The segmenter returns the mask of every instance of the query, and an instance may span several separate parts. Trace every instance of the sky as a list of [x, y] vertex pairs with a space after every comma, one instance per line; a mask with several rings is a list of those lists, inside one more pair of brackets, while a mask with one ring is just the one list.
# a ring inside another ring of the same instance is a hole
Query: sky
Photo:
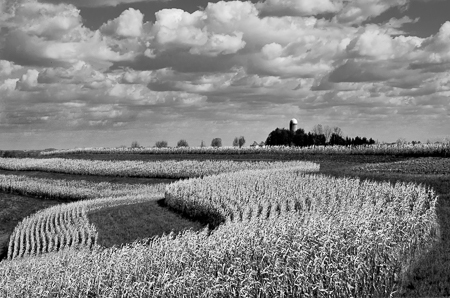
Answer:
[[309, 131], [317, 124], [340, 127], [346, 137], [364, 136], [383, 142], [394, 142], [401, 137], [409, 141], [439, 140], [450, 136], [450, 0], [266, 0], [254, 1], [155, 0], [0, 0], [0, 149], [27, 149], [130, 146], [134, 140], [143, 146], [153, 146], [157, 141], [166, 140], [170, 146], [176, 146], [177, 140], [184, 139], [192, 146], [199, 146], [203, 140], [208, 146], [213, 138], [221, 137], [223, 145], [231, 147], [234, 137], [244, 136], [248, 145], [265, 140], [274, 128], [288, 128], [290, 119], [297, 118], [299, 128]]

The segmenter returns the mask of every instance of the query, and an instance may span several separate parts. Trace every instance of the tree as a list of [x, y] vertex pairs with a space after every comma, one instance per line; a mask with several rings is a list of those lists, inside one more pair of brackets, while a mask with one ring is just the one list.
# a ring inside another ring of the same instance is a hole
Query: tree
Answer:
[[290, 145], [292, 141], [293, 135], [291, 131], [286, 129], [280, 129], [278, 128], [276, 129], [270, 133], [265, 142], [265, 145], [272, 146], [288, 146]]
[[300, 128], [296, 130], [295, 133], [293, 137], [293, 141], [292, 141], [295, 146], [298, 146], [302, 147], [311, 145], [308, 141], [308, 137], [305, 133], [304, 129]]
[[201, 148], [206, 147], [206, 146], [203, 140], [202, 139], [200, 146]]
[[177, 146], [178, 147], [189, 147], [188, 142], [184, 139], [182, 139], [178, 141]]
[[131, 148], [139, 148], [140, 146], [140, 145], [137, 141], [133, 141], [131, 145]]
[[214, 138], [211, 143], [211, 146], [214, 147], [222, 147], [222, 142], [221, 138]]
[[239, 138], [237, 137], [235, 137], [232, 144], [233, 146], [234, 147], [235, 147], [239, 146]]
[[330, 139], [330, 142], [328, 142], [332, 145], [346, 145], [346, 140], [341, 136], [339, 134], [333, 133]]
[[407, 142], [405, 138], [399, 138], [398, 140], [397, 138], [396, 144], [399, 146], [405, 145]]
[[240, 148], [245, 144], [245, 141], [246, 143], [244, 136], [240, 136], [238, 140], [239, 149]]
[[323, 128], [323, 133], [325, 137], [326, 141], [326, 143], [329, 143], [332, 135], [333, 133], [333, 128], [327, 125]]
[[316, 135], [320, 135], [324, 134], [323, 128], [321, 124], [316, 124], [318, 125], [315, 125], [311, 131], [312, 133]]
[[155, 147], [159, 148], [163, 148], [168, 147], [168, 145], [167, 141], [161, 140], [163, 141], [158, 141], [155, 143]]
[[343, 132], [341, 128], [337, 127], [333, 127], [333, 134], [334, 134], [340, 137], [343, 137]]

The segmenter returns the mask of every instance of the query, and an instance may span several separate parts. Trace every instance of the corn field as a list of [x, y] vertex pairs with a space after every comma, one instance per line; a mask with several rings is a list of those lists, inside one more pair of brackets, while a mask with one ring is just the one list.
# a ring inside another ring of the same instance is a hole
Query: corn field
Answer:
[[71, 201], [84, 200], [84, 201], [54, 206], [40, 211], [22, 220], [15, 228], [10, 238], [8, 248], [8, 259], [30, 256], [68, 248], [91, 247], [95, 245], [98, 237], [95, 227], [90, 224], [87, 217], [87, 212], [103, 208], [136, 203], [162, 196], [165, 184], [147, 185], [114, 184], [105, 182], [97, 183], [82, 181], [73, 181], [33, 178], [24, 176], [6, 175], [0, 175], [0, 190], [29, 195], [46, 199], [55, 199], [65, 201]]
[[68, 174], [89, 175], [115, 176], [132, 177], [161, 178], [184, 178], [199, 177], [227, 172], [233, 172], [250, 169], [266, 169], [274, 167], [300, 167], [315, 171], [319, 169], [319, 165], [309, 162], [301, 162], [297, 161], [283, 162], [237, 162], [224, 160], [220, 161], [215, 161], [211, 160], [201, 161], [190, 160], [176, 161], [172, 160], [151, 162], [137, 161], [110, 161], [88, 160], [63, 159], [59, 158], [46, 159], [18, 158], [0, 158], [0, 169], [19, 171], [42, 171], [64, 173]]
[[129, 195], [137, 195], [158, 190], [162, 192], [164, 187], [161, 185], [143, 185], [119, 184], [104, 182], [97, 183], [80, 180], [65, 180], [38, 178], [14, 175], [0, 175], [0, 191], [32, 196], [45, 199], [69, 201], [92, 199], [100, 197], [115, 197]]
[[394, 144], [382, 144], [355, 146], [321, 146], [299, 147], [274, 146], [252, 147], [187, 147], [165, 148], [102, 148], [87, 148], [65, 149], [41, 152], [40, 155], [45, 156], [57, 155], [90, 154], [109, 154], [113, 155], [132, 154], [161, 154], [165, 155], [170, 154], [179, 155], [202, 154], [235, 155], [243, 154], [252, 155], [256, 154], [269, 155], [289, 155], [322, 154], [333, 155], [338, 154], [361, 155], [388, 155], [411, 156], [435, 156], [446, 157], [450, 156], [450, 143], [432, 143], [430, 144], [404, 144], [400, 145]]
[[[304, 174], [310, 167], [295, 167], [280, 163], [265, 169], [255, 169], [179, 181], [167, 186], [165, 192], [166, 202], [173, 208], [191, 217], [208, 217], [211, 223], [220, 224], [214, 231], [186, 231], [176, 236], [172, 234], [136, 242], [120, 248], [101, 249], [94, 246], [90, 249], [86, 245], [77, 250], [64, 250], [35, 257], [21, 258], [0, 262], [0, 297], [318, 297], [389, 297], [400, 290], [405, 271], [414, 264], [417, 257], [427, 252], [437, 240], [439, 232], [435, 207], [437, 198], [432, 190], [419, 185], [400, 183], [394, 185], [347, 178], [333, 178], [315, 174]], [[12, 249], [18, 255], [29, 255], [38, 250], [25, 230], [17, 235], [18, 241], [30, 242], [29, 249]], [[100, 198], [98, 203], [76, 202], [72, 204], [89, 204], [80, 208], [82, 214], [92, 208], [102, 208], [103, 203], [128, 199], [117, 198]], [[48, 247], [55, 247], [55, 240], [49, 240]]]
[[147, 189], [143, 194], [114, 197], [107, 197], [54, 206], [40, 211], [22, 220], [16, 227], [10, 237], [7, 259], [15, 259], [30, 256], [35, 256], [46, 253], [72, 248], [92, 248], [97, 245], [98, 234], [95, 227], [89, 223], [87, 214], [92, 211], [105, 208], [124, 205], [135, 204], [160, 197], [162, 195], [157, 192], [152, 193]]
[[[82, 246], [91, 247], [96, 244], [97, 235], [93, 226], [88, 223], [86, 212], [108, 207], [142, 202], [153, 199], [157, 196], [162, 197], [165, 185], [161, 184], [153, 185], [140, 185], [118, 184], [103, 182], [99, 183], [89, 182], [83, 180], [75, 181], [35, 178], [12, 175], [0, 175], [0, 190], [47, 199], [70, 201], [86, 200], [86, 201], [57, 206], [39, 212], [23, 220], [14, 230], [9, 242], [8, 255], [9, 259], [39, 254], [70, 247], [78, 247]], [[233, 162], [216, 162], [216, 164], [226, 164], [218, 169], [225, 171], [237, 168], [245, 164], [250, 167], [259, 168], [269, 167], [270, 163], [265, 162], [251, 163], [235, 163], [240, 166], [233, 167]], [[285, 168], [296, 166], [299, 171], [317, 170], [318, 166], [312, 163], [298, 162], [278, 162], [273, 165], [283, 164]], [[40, 160], [26, 159], [11, 159], [8, 166], [18, 166], [15, 168], [25, 169], [36, 166]], [[210, 167], [212, 163], [203, 163]], [[82, 165], [90, 162], [83, 161]], [[58, 159], [56, 165], [60, 164]]]

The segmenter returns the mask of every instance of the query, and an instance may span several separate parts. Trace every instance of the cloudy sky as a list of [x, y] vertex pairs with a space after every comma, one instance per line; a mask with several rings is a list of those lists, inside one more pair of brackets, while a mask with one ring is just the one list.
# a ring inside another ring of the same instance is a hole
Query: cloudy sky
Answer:
[[288, 0], [232, 1], [176, 0], [0, 0], [0, 149], [62, 148], [130, 145], [135, 140], [148, 147], [160, 140], [167, 140], [172, 147], [181, 139], [186, 139], [191, 146], [199, 146], [202, 139], [208, 145], [214, 137], [221, 137], [224, 145], [231, 145], [234, 137], [244, 135], [248, 144], [265, 140], [270, 131], [278, 127], [287, 127], [290, 119], [296, 117], [300, 126], [309, 132], [315, 124], [338, 126], [350, 137], [365, 136], [382, 141], [439, 139], [450, 135], [450, 0]]

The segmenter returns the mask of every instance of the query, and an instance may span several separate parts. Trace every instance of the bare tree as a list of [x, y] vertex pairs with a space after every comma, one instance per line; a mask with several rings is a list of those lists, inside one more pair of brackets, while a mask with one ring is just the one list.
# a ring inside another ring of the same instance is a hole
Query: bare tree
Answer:
[[137, 141], [133, 141], [131, 145], [131, 148], [139, 148], [140, 146], [140, 145]]
[[312, 130], [311, 132], [314, 134], [319, 135], [320, 135], [324, 134], [322, 125], [320, 124], [316, 125], [315, 125]]
[[343, 132], [341, 128], [337, 127], [333, 127], [333, 134], [335, 134], [340, 137], [343, 137]]
[[327, 125], [323, 128], [323, 133], [325, 137], [326, 141], [326, 143], [329, 143], [333, 133], [333, 128]]
[[206, 147], [206, 146], [203, 140], [202, 139], [200, 146], [201, 148]]

